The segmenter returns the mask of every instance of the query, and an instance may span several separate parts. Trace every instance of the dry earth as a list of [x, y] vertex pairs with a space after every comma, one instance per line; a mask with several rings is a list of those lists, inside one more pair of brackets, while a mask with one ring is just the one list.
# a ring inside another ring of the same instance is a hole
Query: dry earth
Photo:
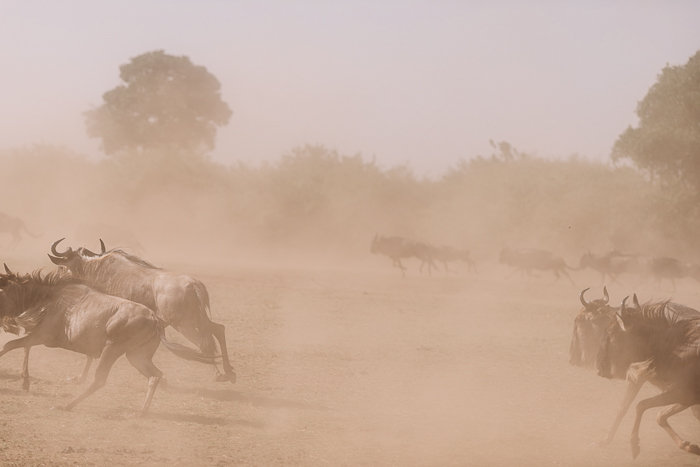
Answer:
[[[606, 433], [624, 391], [624, 383], [604, 380], [591, 371], [569, 366], [568, 351], [574, 317], [580, 308], [578, 294], [583, 287], [599, 286], [599, 277], [591, 273], [573, 273], [577, 286], [545, 276], [526, 282], [516, 276], [505, 280], [508, 269], [481, 264], [481, 274], [419, 275], [415, 262], [405, 279], [383, 259], [371, 258], [366, 269], [242, 266], [227, 268], [193, 264], [167, 265], [172, 269], [189, 272], [203, 280], [210, 290], [213, 318], [225, 325], [239, 380], [235, 385], [213, 382], [209, 367], [176, 359], [161, 346], [154, 361], [166, 374], [171, 390], [157, 392], [150, 412], [144, 420], [127, 417], [141, 405], [147, 382], [122, 357], [115, 366], [106, 387], [68, 413], [60, 410], [80, 389], [66, 378], [79, 374], [85, 358], [60, 349], [34, 348], [31, 361], [32, 387], [27, 394], [20, 389], [21, 349], [7, 354], [0, 361], [0, 461], [4, 466], [113, 465], [184, 466], [540, 466], [698, 465], [700, 459], [678, 450], [654, 420], [656, 411], [646, 414], [641, 433], [642, 453], [636, 461], [631, 460], [628, 441], [632, 414], [627, 415], [612, 445], [602, 449], [591, 444]], [[679, 301], [700, 309], [700, 286], [688, 280], [680, 283], [675, 294], [669, 284], [654, 289], [627, 278], [624, 286], [609, 287], [614, 302], [634, 290], [644, 299], [674, 296]], [[672, 424], [693, 442], [699, 442], [698, 423], [689, 412], [673, 417]], [[27, 272], [31, 263], [16, 259], [14, 269]]]

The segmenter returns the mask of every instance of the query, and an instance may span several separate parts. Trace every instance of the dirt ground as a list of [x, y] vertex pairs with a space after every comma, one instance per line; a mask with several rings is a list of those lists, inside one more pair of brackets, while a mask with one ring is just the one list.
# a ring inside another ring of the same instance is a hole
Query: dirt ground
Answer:
[[[167, 375], [169, 391], [158, 390], [146, 419], [129, 418], [145, 396], [146, 380], [122, 358], [115, 366], [105, 387], [69, 412], [60, 410], [81, 388], [67, 379], [80, 373], [85, 357], [59, 349], [34, 348], [30, 365], [32, 386], [28, 394], [20, 389], [21, 349], [7, 354], [0, 361], [0, 460], [4, 466], [115, 465], [179, 466], [620, 466], [699, 465], [700, 459], [677, 449], [655, 421], [656, 409], [645, 416], [641, 433], [641, 455], [633, 462], [628, 440], [633, 416], [626, 416], [612, 445], [604, 449], [591, 444], [607, 433], [626, 385], [602, 379], [593, 372], [568, 365], [568, 350], [581, 289], [592, 286], [589, 299], [601, 295], [599, 276], [586, 272], [572, 272], [576, 285], [544, 275], [529, 282], [516, 277], [505, 279], [510, 270], [498, 265], [480, 265], [480, 275], [468, 274], [464, 265], [456, 274], [420, 275], [412, 262], [406, 279], [384, 259], [369, 257], [364, 268], [239, 265], [230, 267], [167, 263], [165, 267], [193, 274], [207, 285], [212, 301], [212, 319], [225, 325], [238, 383], [215, 383], [207, 366], [179, 360], [160, 346], [154, 363]], [[642, 300], [673, 297], [678, 301], [700, 309], [700, 286], [690, 280], [680, 282], [675, 293], [670, 283], [655, 288], [626, 277], [623, 285], [609, 286], [612, 302], [636, 290]], [[690, 442], [700, 442], [697, 422], [687, 410], [670, 421]], [[31, 263], [18, 258], [13, 269], [28, 273]], [[2, 335], [3, 342], [15, 336]]]

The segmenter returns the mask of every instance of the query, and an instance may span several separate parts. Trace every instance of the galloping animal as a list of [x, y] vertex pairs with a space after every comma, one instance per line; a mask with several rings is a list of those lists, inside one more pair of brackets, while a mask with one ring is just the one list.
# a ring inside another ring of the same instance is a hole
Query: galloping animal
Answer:
[[20, 328], [25, 330], [24, 336], [6, 343], [0, 352], [0, 356], [16, 348], [25, 348], [25, 359], [22, 373], [23, 387], [28, 390], [29, 377], [28, 366], [29, 349], [33, 346], [42, 345], [61, 348], [85, 354], [91, 358], [99, 358], [93, 381], [86, 390], [64, 408], [70, 410], [87, 397], [105, 385], [110, 370], [119, 357], [126, 355], [131, 365], [148, 379], [147, 395], [139, 415], [144, 416], [148, 409], [163, 373], [152, 363], [152, 358], [160, 342], [180, 357], [196, 361], [211, 363], [211, 358], [180, 345], [167, 341], [162, 326], [154, 312], [143, 305], [110, 295], [105, 294], [86, 285], [63, 268], [42, 277], [39, 271], [24, 275], [13, 274], [6, 268], [7, 274], [0, 274], [0, 321], [5, 331], [19, 334]]
[[[97, 254], [82, 247], [75, 251], [70, 248], [60, 253], [56, 248], [63, 238], [52, 244], [50, 258], [55, 264], [68, 267], [75, 276], [111, 294], [145, 305], [154, 311], [161, 322], [166, 326], [171, 326], [200, 348], [205, 355], [214, 357], [216, 350], [215, 337], [219, 344], [222, 359], [223, 373], [212, 363], [216, 381], [230, 381], [235, 384], [236, 376], [228, 356], [224, 326], [211, 320], [209, 316], [209, 296], [205, 285], [200, 281], [190, 276], [161, 269], [137, 257], [118, 249], [107, 251], [101, 239], [101, 252]], [[81, 379], [85, 379], [92, 360], [88, 360]]]

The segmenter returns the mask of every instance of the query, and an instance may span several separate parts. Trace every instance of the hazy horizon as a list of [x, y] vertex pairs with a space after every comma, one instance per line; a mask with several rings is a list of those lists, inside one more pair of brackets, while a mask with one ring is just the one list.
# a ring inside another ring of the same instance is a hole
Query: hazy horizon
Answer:
[[111, 4], [80, 1], [30, 3], [0, 0], [0, 57], [4, 65], [0, 101], [0, 150], [39, 143], [62, 145], [92, 156], [101, 155], [98, 141], [86, 137], [82, 112], [101, 104], [102, 94], [119, 84], [119, 66], [145, 52], [161, 49], [172, 55], [185, 55], [214, 74], [222, 83], [222, 96], [234, 112], [229, 125], [219, 130], [213, 159], [225, 163], [274, 161], [297, 145], [320, 144], [344, 154], [360, 154], [384, 167], [407, 165], [419, 175], [439, 175], [462, 158], [491, 154], [489, 140], [507, 141], [522, 151], [549, 158], [567, 157], [575, 153], [593, 160], [607, 160], [611, 146], [626, 126], [636, 124], [635, 108], [666, 64], [681, 65], [700, 48], [700, 31], [696, 26], [700, 4], [689, 2], [588, 2], [581, 4], [497, 2], [484, 5], [472, 2], [395, 2], [336, 4], [317, 2], [213, 2], [203, 3], [151, 1]]

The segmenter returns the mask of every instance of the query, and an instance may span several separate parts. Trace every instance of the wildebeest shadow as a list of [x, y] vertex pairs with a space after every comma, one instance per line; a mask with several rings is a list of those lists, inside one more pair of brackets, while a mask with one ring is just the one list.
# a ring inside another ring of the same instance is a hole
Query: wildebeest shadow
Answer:
[[265, 428], [265, 424], [241, 420], [233, 420], [217, 417], [211, 417], [193, 414], [178, 414], [166, 413], [148, 412], [144, 418], [181, 422], [187, 422], [213, 426], [214, 425], [220, 426], [235, 425], [261, 429]]
[[320, 411], [330, 410], [330, 408], [322, 405], [305, 402], [274, 398], [270, 397], [247, 394], [243, 392], [229, 389], [217, 390], [213, 390], [197, 388], [183, 388], [170, 385], [168, 391], [175, 393], [186, 394], [190, 394], [220, 401], [233, 401], [247, 403], [256, 406], [275, 408], [295, 408], [309, 410], [322, 410]]

